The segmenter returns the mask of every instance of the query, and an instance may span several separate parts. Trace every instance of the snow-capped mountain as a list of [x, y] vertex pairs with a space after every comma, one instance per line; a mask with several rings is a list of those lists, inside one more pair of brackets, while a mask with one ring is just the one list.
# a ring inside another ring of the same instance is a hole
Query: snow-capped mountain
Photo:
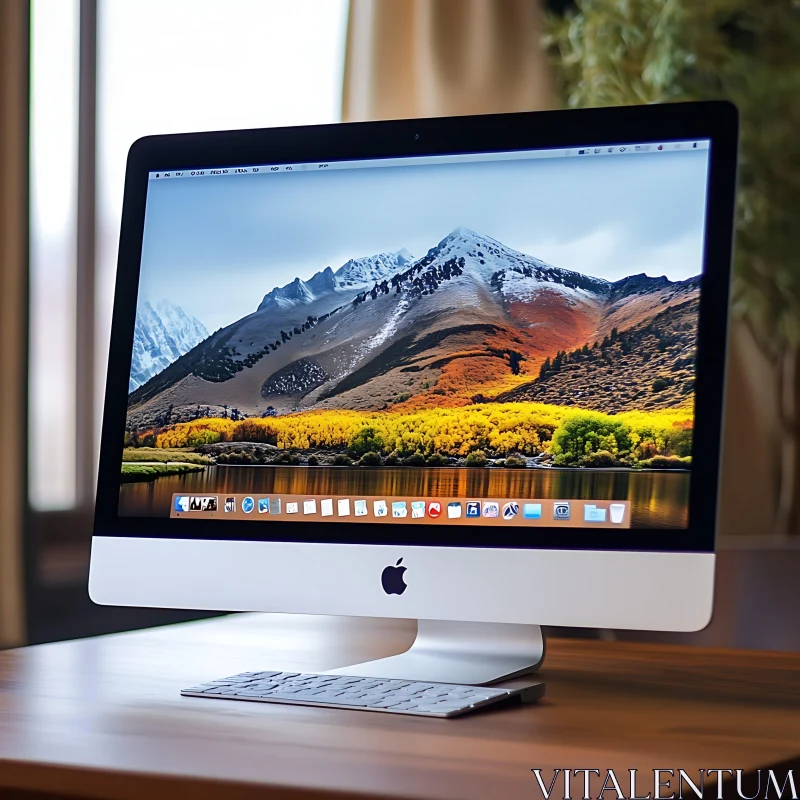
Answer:
[[273, 308], [287, 309], [297, 305], [307, 304], [311, 302], [315, 299], [315, 295], [309, 286], [298, 277], [288, 284], [283, 287], [277, 287], [266, 295], [259, 306], [258, 311]]
[[395, 253], [384, 253], [368, 257], [353, 259], [348, 261], [335, 272], [338, 287], [342, 289], [355, 289], [369, 287], [410, 265], [413, 260], [413, 256], [405, 247]]
[[135, 324], [131, 373], [129, 381], [129, 392], [137, 388], [208, 337], [208, 332], [201, 322], [185, 313], [182, 308], [166, 300], [160, 300], [155, 307], [147, 300], [138, 307]]
[[[555, 266], [461, 226], [432, 246], [423, 257], [416, 259], [406, 250], [349, 260], [335, 271], [329, 266], [305, 281], [299, 278], [266, 294], [256, 313], [249, 314], [209, 337], [131, 395], [131, 414], [144, 425], [161, 418], [167, 409], [189, 419], [200, 405], [224, 410], [226, 405], [248, 415], [260, 414], [268, 404], [279, 413], [315, 408], [387, 409], [409, 398], [438, 405], [472, 402], [529, 377], [533, 382], [544, 359], [603, 341], [613, 330], [644, 329], [658, 314], [693, 301], [699, 292], [698, 278], [677, 282], [641, 274], [613, 282]], [[655, 378], [645, 371], [642, 380]]]
[[257, 310], [262, 311], [266, 309], [287, 309], [297, 305], [308, 305], [325, 293], [332, 291], [347, 291], [367, 288], [371, 288], [375, 282], [380, 281], [400, 270], [412, 262], [414, 256], [405, 248], [394, 253], [385, 253], [349, 260], [334, 272], [330, 266], [319, 272], [306, 282], [296, 277], [291, 283], [273, 289], [264, 297]]
[[471, 266], [498, 287], [504, 295], [529, 294], [536, 289], [555, 286], [584, 290], [595, 293], [607, 293], [611, 284], [607, 281], [562, 268], [555, 267], [537, 258], [515, 250], [490, 237], [478, 234], [464, 227], [458, 227], [428, 252], [428, 259], [442, 261], [455, 257], [464, 257], [466, 264]]

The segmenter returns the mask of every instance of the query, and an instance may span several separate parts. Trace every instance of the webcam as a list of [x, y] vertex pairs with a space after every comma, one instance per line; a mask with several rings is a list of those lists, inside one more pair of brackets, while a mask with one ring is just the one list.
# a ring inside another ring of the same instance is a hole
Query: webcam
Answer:
[[418, 132], [414, 134], [414, 139], [419, 141], [420, 135]]

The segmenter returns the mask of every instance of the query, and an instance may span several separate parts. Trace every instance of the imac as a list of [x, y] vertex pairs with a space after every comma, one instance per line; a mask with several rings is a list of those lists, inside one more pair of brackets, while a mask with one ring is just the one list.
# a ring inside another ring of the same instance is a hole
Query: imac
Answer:
[[89, 586], [94, 602], [115, 605], [416, 618], [419, 634], [408, 653], [338, 671], [350, 675], [485, 684], [536, 670], [545, 655], [540, 625], [690, 631], [704, 628], [712, 615], [715, 535], [738, 116], [729, 103], [704, 103], [158, 136], [136, 141], [128, 157]]

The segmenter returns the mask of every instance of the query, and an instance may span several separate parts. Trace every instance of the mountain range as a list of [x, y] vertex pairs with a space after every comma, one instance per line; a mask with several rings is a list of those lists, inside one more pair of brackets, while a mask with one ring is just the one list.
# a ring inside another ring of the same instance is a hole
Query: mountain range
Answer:
[[167, 300], [162, 300], [154, 307], [148, 300], [138, 305], [135, 323], [131, 372], [129, 382], [129, 393], [139, 387], [208, 337], [208, 332], [201, 322], [185, 313], [183, 309]]
[[299, 277], [282, 287], [276, 287], [264, 297], [257, 310], [285, 309], [300, 305], [307, 305], [328, 292], [337, 291], [345, 291], [370, 287], [387, 276], [401, 270], [413, 261], [413, 257], [409, 251], [404, 248], [394, 253], [384, 253], [365, 258], [351, 259], [334, 272], [330, 266], [312, 276], [308, 281], [303, 281]]
[[[221, 414], [231, 407], [248, 416], [327, 408], [370, 410], [462, 405], [496, 399], [528, 399], [540, 377], [543, 362], [561, 352], [598, 344], [615, 331], [646, 327], [659, 315], [681, 307], [685, 325], [696, 324], [696, 311], [685, 310], [699, 296], [699, 277], [680, 282], [639, 274], [613, 282], [554, 266], [466, 228], [456, 228], [417, 260], [406, 250], [350, 260], [335, 271], [329, 266], [305, 281], [299, 278], [266, 294], [255, 311], [203, 340], [133, 391], [129, 398], [129, 423], [139, 425], [156, 425], [170, 407], [172, 421], [193, 418], [199, 413]], [[641, 365], [642, 386], [669, 367], [670, 359], [693, 365], [694, 334], [674, 338], [658, 357]], [[664, 393], [635, 402], [658, 408], [685, 401], [674, 393]], [[589, 406], [603, 410], [611, 397], [596, 391]], [[642, 333], [637, 340], [643, 348], [667, 340]], [[554, 388], [545, 393], [549, 402], [560, 397]]]

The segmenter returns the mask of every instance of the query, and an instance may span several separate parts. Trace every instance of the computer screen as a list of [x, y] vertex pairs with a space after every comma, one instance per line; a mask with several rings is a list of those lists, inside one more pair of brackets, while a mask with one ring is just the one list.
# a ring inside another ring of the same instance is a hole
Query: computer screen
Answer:
[[357, 523], [522, 527], [616, 529], [686, 529], [693, 443], [695, 366], [710, 141], [699, 140], [333, 162], [262, 164], [149, 173], [119, 501], [119, 515], [238, 522]]

